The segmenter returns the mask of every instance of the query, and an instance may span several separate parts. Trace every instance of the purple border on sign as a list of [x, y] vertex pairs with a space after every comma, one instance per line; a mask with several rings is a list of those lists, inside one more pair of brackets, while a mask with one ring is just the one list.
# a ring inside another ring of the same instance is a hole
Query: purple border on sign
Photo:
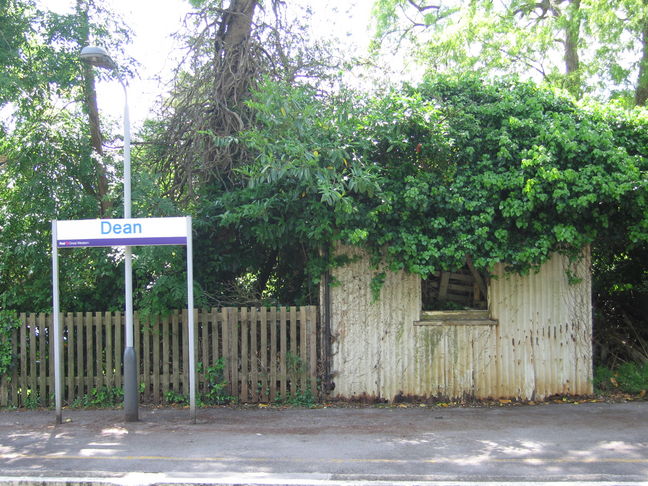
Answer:
[[124, 246], [174, 245], [187, 245], [187, 237], [181, 236], [176, 237], [142, 237], [138, 238], [134, 237], [124, 238], [87, 239], [67, 240], [57, 240], [57, 248], [63, 248], [86, 247], [101, 247]]

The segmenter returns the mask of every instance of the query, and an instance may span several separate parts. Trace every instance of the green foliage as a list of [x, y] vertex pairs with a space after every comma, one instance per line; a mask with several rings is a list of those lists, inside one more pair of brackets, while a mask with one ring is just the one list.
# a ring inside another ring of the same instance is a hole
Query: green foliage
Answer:
[[75, 399], [70, 405], [72, 408], [107, 408], [119, 406], [123, 403], [123, 389], [118, 387], [113, 387], [103, 386], [99, 388], [94, 388], [87, 394]]
[[164, 395], [164, 399], [167, 404], [176, 405], [186, 405], [189, 401], [187, 396], [183, 394], [176, 392], [173, 390], [168, 390]]
[[281, 406], [303, 407], [310, 408], [314, 407], [317, 402], [309, 387], [304, 390], [299, 389], [293, 394], [288, 394], [284, 395], [278, 394], [273, 402], [274, 405]]
[[[62, 15], [42, 9], [30, 0], [8, 0], [0, 5], [0, 26], [3, 33], [0, 40], [0, 64], [1, 70], [0, 105], [5, 115], [0, 123], [0, 304], [4, 308], [29, 312], [48, 311], [51, 307], [50, 221], [54, 219], [77, 219], [94, 218], [99, 215], [100, 194], [97, 175], [100, 167], [108, 167], [108, 184], [113, 183], [116, 176], [112, 154], [93, 153], [88, 124], [82, 105], [85, 77], [77, 54], [89, 38], [108, 49], [128, 75], [133, 62], [122, 59], [122, 46], [128, 40], [129, 32], [118, 19], [93, 0], [78, 1], [73, 13]], [[120, 306], [121, 294], [118, 259], [110, 249], [91, 249], [60, 256], [61, 308], [72, 311], [110, 309]], [[107, 194], [112, 201], [115, 194]]]
[[310, 382], [310, 377], [307, 381], [305, 388], [302, 388], [300, 383], [303, 376], [308, 376], [308, 370], [305, 362], [298, 355], [288, 352], [286, 355], [286, 369], [292, 388], [291, 392], [284, 395], [279, 394], [274, 398], [273, 404], [281, 406], [286, 405], [300, 407], [313, 407], [316, 403], [316, 398], [311, 391]]
[[30, 409], [36, 409], [40, 407], [41, 399], [39, 394], [34, 392], [32, 389], [21, 389], [20, 392], [22, 404], [25, 408]]
[[198, 372], [202, 373], [204, 369], [205, 377], [205, 389], [201, 395], [201, 400], [204, 405], [221, 405], [230, 403], [236, 399], [227, 393], [227, 383], [224, 376], [225, 360], [221, 357], [211, 367], [203, 368], [203, 363], [198, 363]]
[[319, 250], [339, 241], [368, 249], [377, 263], [383, 261], [393, 270], [406, 270], [424, 277], [437, 270], [452, 270], [462, 267], [469, 254], [476, 268], [487, 271], [494, 263], [505, 262], [511, 271], [526, 272], [542, 264], [554, 251], [577, 257], [582, 247], [599, 240], [620, 245], [646, 241], [647, 160], [640, 127], [648, 128], [645, 114], [600, 107], [583, 107], [547, 89], [513, 81], [489, 83], [474, 77], [438, 77], [418, 86], [389, 91], [372, 99], [357, 98], [348, 92], [323, 99], [307, 88], [293, 88], [268, 82], [256, 95], [252, 104], [258, 112], [258, 128], [245, 134], [244, 139], [258, 154], [256, 161], [240, 170], [249, 180], [248, 187], [230, 192], [219, 201], [225, 209], [219, 223], [249, 237], [257, 247], [277, 249], [298, 241], [318, 264], [306, 270], [319, 272], [333, 260], [322, 261]]
[[498, 3], [485, 0], [466, 2], [451, 0], [422, 8], [419, 0], [376, 0], [373, 14], [377, 22], [373, 49], [394, 52], [407, 61], [414, 59], [429, 72], [455, 73], [476, 72], [486, 78], [497, 79], [504, 75], [518, 75], [565, 89], [577, 96], [586, 93], [608, 100], [616, 99], [634, 106], [633, 93], [646, 88], [648, 77], [640, 75], [639, 65], [646, 62], [643, 34], [648, 13], [642, 0], [623, 0], [613, 3], [601, 0], [557, 1], [512, 0]]
[[20, 320], [14, 311], [0, 310], [0, 377], [9, 372], [10, 371], [14, 361], [12, 346], [14, 331], [20, 327]]
[[596, 367], [594, 373], [594, 386], [596, 391], [602, 393], [618, 392], [635, 394], [648, 391], [648, 362], [642, 365], [634, 363], [624, 363], [615, 369], [611, 369], [607, 367], [601, 366]]

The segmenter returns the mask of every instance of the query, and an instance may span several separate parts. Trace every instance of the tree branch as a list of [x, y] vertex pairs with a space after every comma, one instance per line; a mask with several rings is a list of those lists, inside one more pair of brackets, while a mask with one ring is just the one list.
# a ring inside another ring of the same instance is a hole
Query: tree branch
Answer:
[[408, 0], [408, 3], [418, 10], [421, 14], [422, 13], [428, 10], [440, 10], [442, 6], [438, 5], [420, 5], [414, 2], [414, 0]]

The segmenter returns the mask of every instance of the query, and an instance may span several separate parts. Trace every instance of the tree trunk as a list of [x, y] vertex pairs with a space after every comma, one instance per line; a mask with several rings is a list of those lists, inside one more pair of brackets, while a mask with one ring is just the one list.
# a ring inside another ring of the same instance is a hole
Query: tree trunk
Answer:
[[220, 78], [217, 82], [218, 95], [223, 97], [231, 103], [236, 105], [242, 92], [247, 92], [248, 65], [246, 66], [246, 59], [249, 53], [247, 43], [252, 31], [254, 12], [257, 5], [257, 0], [232, 0], [230, 7], [223, 15], [215, 41], [215, 52], [221, 62], [219, 71]]
[[635, 104], [639, 106], [645, 106], [648, 99], [648, 19], [643, 21], [642, 30], [642, 56], [639, 65], [639, 72], [637, 84], [635, 91]]
[[219, 30], [217, 38], [217, 42], [222, 42], [221, 48], [227, 51], [238, 46], [246, 41], [250, 36], [252, 29], [252, 23], [255, 9], [258, 3], [257, 0], [233, 0], [223, 17]]
[[568, 8], [568, 20], [565, 29], [564, 55], [566, 74], [566, 89], [574, 96], [580, 96], [582, 87], [580, 72], [580, 62], [578, 53], [580, 37], [580, 26], [581, 22], [580, 15], [580, 0], [572, 0]]
[[[100, 126], [100, 122], [95, 83], [95, 78], [92, 66], [84, 65], [84, 81], [83, 86], [85, 107], [88, 115], [91, 142], [93, 149], [100, 158], [104, 157], [103, 142]], [[103, 218], [109, 214], [112, 208], [112, 203], [108, 198], [109, 185], [108, 181], [106, 168], [101, 160], [96, 160], [96, 189], [88, 190], [97, 198], [99, 205], [99, 217]], [[89, 41], [89, 33], [88, 4], [83, 0], [77, 0], [77, 12], [83, 23], [78, 41], [80, 46], [88, 45]]]

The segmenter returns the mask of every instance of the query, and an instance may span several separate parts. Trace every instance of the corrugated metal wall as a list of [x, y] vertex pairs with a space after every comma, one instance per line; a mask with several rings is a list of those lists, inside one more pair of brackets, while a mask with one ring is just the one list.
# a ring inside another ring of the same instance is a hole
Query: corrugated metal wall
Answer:
[[[490, 292], [490, 308], [492, 317], [500, 321], [496, 329], [498, 381], [497, 395], [529, 398], [542, 397], [554, 394], [584, 394], [592, 392], [592, 371], [591, 336], [592, 331], [590, 259], [588, 254], [578, 265], [570, 266], [567, 259], [556, 255], [537, 272], [527, 276], [507, 275], [491, 281]], [[577, 277], [581, 280], [570, 284], [568, 274]], [[503, 275], [502, 268], [497, 268], [497, 274]]]
[[509, 397], [537, 399], [557, 393], [574, 394], [591, 393], [591, 317], [589, 257], [570, 270], [583, 280], [575, 284], [568, 283], [566, 259], [556, 256], [538, 272], [525, 276], [504, 276], [501, 267], [494, 270], [501, 278], [492, 280], [489, 297], [491, 317], [498, 320], [498, 325], [414, 325], [420, 318], [421, 301], [420, 278], [404, 272], [388, 273], [378, 301], [373, 300], [370, 289], [371, 279], [376, 272], [357, 249], [345, 248], [344, 253], [360, 257], [350, 264], [335, 271], [335, 277], [341, 284], [331, 289], [332, 372], [335, 385], [333, 395], [345, 398], [371, 397], [392, 400], [399, 395], [422, 397]]

